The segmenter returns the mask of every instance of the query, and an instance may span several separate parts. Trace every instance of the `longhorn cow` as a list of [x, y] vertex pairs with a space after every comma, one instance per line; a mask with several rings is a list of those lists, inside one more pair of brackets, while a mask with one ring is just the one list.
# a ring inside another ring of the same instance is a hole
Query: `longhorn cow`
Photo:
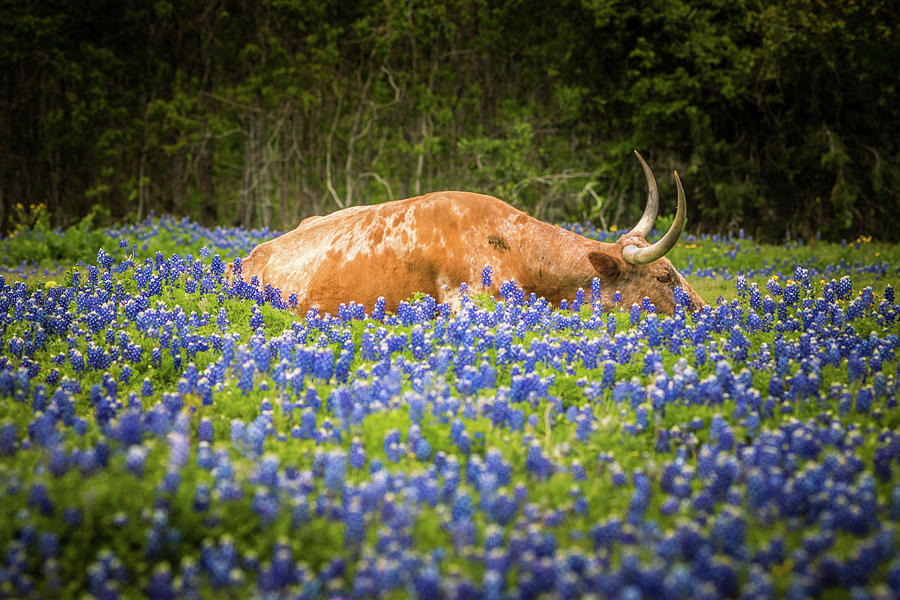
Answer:
[[[491, 264], [494, 281], [516, 280], [526, 293], [533, 293], [555, 303], [574, 299], [579, 288], [590, 290], [593, 277], [601, 280], [601, 304], [612, 307], [617, 290], [625, 307], [649, 298], [660, 312], [672, 314], [675, 306], [673, 291], [678, 285], [686, 292], [692, 309], [707, 305], [664, 255], [676, 245], [686, 222], [685, 194], [676, 171], [677, 207], [675, 219], [666, 234], [651, 245], [646, 240], [658, 213], [659, 197], [655, 176], [640, 154], [635, 151], [647, 179], [648, 195], [645, 210], [637, 224], [614, 243], [599, 242], [533, 218], [495, 197], [463, 191], [442, 191], [376, 205], [351, 207], [323, 216], [308, 217], [296, 229], [255, 247], [241, 265], [240, 277], [246, 282], [280, 289], [284, 299], [295, 293], [301, 314], [313, 307], [336, 314], [340, 304], [354, 301], [370, 310], [381, 295], [389, 311], [418, 291], [429, 294], [439, 302], [454, 302], [461, 283], [480, 290], [482, 269]], [[232, 265], [228, 265], [226, 279], [233, 279]]]

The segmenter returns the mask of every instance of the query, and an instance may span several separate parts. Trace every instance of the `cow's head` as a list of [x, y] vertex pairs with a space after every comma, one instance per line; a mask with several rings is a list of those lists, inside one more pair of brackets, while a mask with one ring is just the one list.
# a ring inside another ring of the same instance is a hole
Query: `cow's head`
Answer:
[[658, 213], [659, 201], [657, 182], [650, 168], [636, 150], [635, 155], [641, 163], [648, 183], [648, 197], [645, 211], [635, 227], [625, 234], [606, 252], [591, 252], [589, 259], [605, 284], [602, 294], [604, 304], [612, 303], [613, 293], [617, 290], [622, 294], [622, 303], [626, 308], [635, 303], [640, 304], [644, 297], [648, 297], [660, 312], [673, 314], [675, 305], [673, 292], [677, 285], [688, 295], [691, 309], [696, 310], [707, 303], [693, 290], [665, 256], [676, 244], [684, 228], [686, 217], [685, 194], [677, 173], [673, 172], [677, 189], [677, 209], [675, 218], [670, 228], [663, 237], [651, 245], [644, 239], [649, 233]]

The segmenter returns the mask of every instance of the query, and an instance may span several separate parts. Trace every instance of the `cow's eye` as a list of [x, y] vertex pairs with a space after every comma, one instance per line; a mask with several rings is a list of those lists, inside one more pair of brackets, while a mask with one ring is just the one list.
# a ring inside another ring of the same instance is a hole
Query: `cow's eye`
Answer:
[[671, 283], [672, 279], [670, 275], [669, 274], [665, 274], [663, 275], [657, 276], [657, 280], [661, 283], [666, 284]]

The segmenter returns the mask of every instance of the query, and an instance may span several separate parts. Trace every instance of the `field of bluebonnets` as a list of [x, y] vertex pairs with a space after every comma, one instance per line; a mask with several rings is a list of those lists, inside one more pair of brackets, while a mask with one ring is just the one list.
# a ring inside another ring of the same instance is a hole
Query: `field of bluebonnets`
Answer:
[[[900, 594], [900, 414], [898, 410], [898, 246], [858, 239], [841, 244], [800, 242], [761, 247], [746, 237], [685, 237], [669, 257], [712, 306], [700, 312], [658, 316], [651, 305], [606, 311], [590, 303], [591, 289], [572, 305], [556, 307], [486, 273], [455, 313], [428, 297], [415, 298], [392, 314], [349, 305], [337, 315], [295, 314], [277, 292], [223, 283], [224, 266], [273, 232], [202, 228], [191, 222], [156, 217], [129, 227], [24, 228], [0, 242], [4, 272], [0, 290], [0, 597], [186, 598], [216, 596], [492, 598], [580, 597], [639, 598], [895, 597]], [[574, 226], [598, 240], [619, 235]]]

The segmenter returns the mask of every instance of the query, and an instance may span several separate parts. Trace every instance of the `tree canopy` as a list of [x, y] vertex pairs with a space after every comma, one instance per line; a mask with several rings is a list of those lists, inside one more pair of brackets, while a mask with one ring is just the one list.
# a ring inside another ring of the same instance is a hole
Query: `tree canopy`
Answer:
[[671, 169], [678, 169], [688, 193], [689, 229], [713, 232], [745, 231], [766, 240], [793, 234], [836, 239], [863, 234], [895, 240], [900, 229], [900, 13], [890, 0], [827, 2], [819, 0], [650, 0], [638, 4], [613, 0], [463, 0], [255, 1], [208, 0], [57, 3], [1, 0], [0, 5], [0, 230], [7, 231], [27, 206], [43, 203], [61, 227], [101, 206], [115, 218], [143, 217], [151, 211], [189, 216], [206, 224], [229, 223], [290, 228], [303, 216], [440, 189], [469, 189], [495, 194], [541, 218], [629, 226], [642, 210], [643, 176], [630, 150], [640, 149], [660, 176], [664, 210], [675, 211]]

